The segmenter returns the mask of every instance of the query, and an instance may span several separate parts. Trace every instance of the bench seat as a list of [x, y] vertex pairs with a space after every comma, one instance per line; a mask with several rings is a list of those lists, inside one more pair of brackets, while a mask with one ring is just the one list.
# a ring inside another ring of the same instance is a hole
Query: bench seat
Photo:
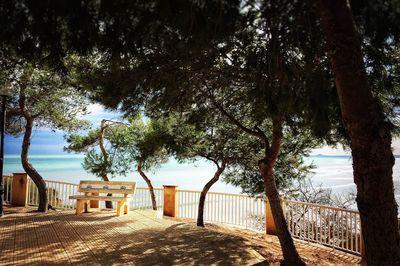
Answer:
[[[119, 217], [121, 213], [128, 214], [129, 212], [129, 207], [127, 202], [133, 199], [136, 187], [136, 183], [134, 182], [103, 181], [98, 181], [82, 180], [79, 185], [78, 192], [85, 193], [80, 195], [73, 195], [68, 198], [77, 201], [76, 206], [76, 215], [80, 215], [83, 211], [88, 212], [90, 208], [91, 201], [98, 206], [98, 201], [113, 201], [117, 202], [117, 206], [116, 210]], [[117, 194], [122, 196], [115, 196], [99, 195], [99, 193], [110, 194]]]
[[114, 201], [129, 200], [133, 200], [133, 198], [132, 197], [116, 196], [106, 196], [88, 195], [72, 195], [74, 196], [70, 196], [69, 199], [82, 199], [91, 200], [108, 201]]

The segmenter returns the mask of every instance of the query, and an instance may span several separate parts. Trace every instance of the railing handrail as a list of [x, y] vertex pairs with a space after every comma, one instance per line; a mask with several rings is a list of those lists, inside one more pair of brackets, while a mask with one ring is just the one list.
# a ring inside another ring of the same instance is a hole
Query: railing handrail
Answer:
[[[283, 202], [286, 203], [290, 203], [299, 204], [317, 207], [329, 209], [338, 211], [342, 211], [352, 213], [359, 214], [359, 211], [351, 209], [342, 208], [336, 207], [329, 205], [314, 203], [291, 200], [288, 200], [283, 198]], [[228, 193], [220, 192], [209, 192], [206, 194], [224, 195], [228, 196], [232, 196], [245, 197], [253, 199], [258, 199], [260, 198], [250, 196], [245, 194]], [[180, 189], [175, 191], [180, 192], [184, 192], [201, 193], [201, 191], [197, 190], [192, 190]]]
[[[232, 196], [236, 196], [252, 198], [256, 198], [257, 197], [252, 197], [248, 195], [244, 194], [227, 193], [221, 192], [211, 192], [210, 190], [207, 194], [223, 195]], [[181, 190], [179, 189], [175, 191], [180, 192], [187, 192], [200, 193], [203, 191], [197, 190]]]
[[46, 179], [43, 181], [48, 182], [62, 184], [69, 185], [78, 186], [78, 184], [76, 183], [66, 182], [62, 181], [48, 180]]
[[[150, 188], [146, 187], [138, 187], [135, 189], [144, 189], [148, 190]], [[155, 187], [152, 189], [156, 190], [160, 190], [159, 191], [164, 189], [162, 188]]]
[[350, 209], [341, 208], [335, 207], [328, 205], [314, 203], [298, 201], [288, 200], [284, 199], [284, 202], [287, 203], [291, 203], [304, 205], [317, 207], [329, 209], [338, 211], [342, 211], [352, 213], [359, 214], [359, 211], [354, 210]]
[[[300, 204], [310, 206], [325, 208], [338, 211], [342, 211], [352, 213], [358, 214], [360, 213], [356, 210], [348, 209], [335, 207], [333, 206], [315, 203], [306, 202], [291, 200], [283, 199], [284, 203], [289, 203]], [[234, 196], [250, 198], [258, 199], [259, 198], [248, 196], [250, 195], [242, 194], [231, 193], [217, 192], [208, 192], [207, 194], [223, 195], [230, 196]], [[45, 182], [49, 182], [54, 183], [69, 185], [78, 186], [78, 184], [76, 183], [66, 182], [62, 181], [50, 180], [46, 179]], [[197, 190], [178, 189], [177, 192], [187, 192], [200, 193], [203, 191]], [[153, 189], [158, 191], [163, 190], [163, 188], [157, 187]], [[137, 189], [148, 189], [148, 187], [137, 187]], [[8, 175], [3, 175], [3, 177], [9, 178], [13, 177]]]

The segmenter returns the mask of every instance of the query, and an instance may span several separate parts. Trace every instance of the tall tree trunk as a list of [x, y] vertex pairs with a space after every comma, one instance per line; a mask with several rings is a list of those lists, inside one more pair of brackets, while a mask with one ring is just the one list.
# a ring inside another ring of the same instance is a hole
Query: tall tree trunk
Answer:
[[157, 210], [157, 206], [155, 194], [153, 186], [150, 179], [149, 179], [143, 171], [142, 168], [142, 164], [143, 164], [142, 160], [139, 160], [138, 162], [137, 169], [140, 174], [147, 184], [147, 185], [149, 189], [150, 194], [152, 203], [152, 208], [153, 210]]
[[206, 196], [208, 192], [212, 185], [216, 183], [219, 179], [220, 176], [224, 170], [226, 165], [225, 164], [223, 162], [221, 166], [219, 166], [212, 179], [209, 181], [207, 183], [204, 187], [200, 195], [199, 203], [198, 207], [197, 226], [205, 227], [204, 226], [204, 207]]
[[270, 147], [266, 149], [266, 157], [259, 161], [259, 170], [264, 180], [265, 191], [269, 201], [278, 237], [284, 257], [283, 265], [305, 265], [305, 263], [301, 260], [287, 226], [280, 200], [279, 194], [277, 189], [273, 170], [278, 157], [283, 136], [281, 122], [279, 121], [273, 121], [273, 133], [271, 145]]
[[[99, 137], [99, 143], [100, 149], [102, 153], [103, 157], [103, 162], [104, 164], [101, 172], [101, 176], [103, 180], [108, 182], [109, 180], [107, 175], [107, 171], [108, 159], [109, 157], [106, 149], [104, 143], [104, 131], [108, 125], [107, 126], [106, 120], [102, 120], [99, 134], [98, 139]], [[112, 209], [113, 207], [112, 201], [107, 201], [105, 202], [106, 208]], [[108, 196], [112, 196], [111, 192], [106, 195]]]
[[283, 264], [288, 265], [305, 265], [301, 259], [294, 244], [286, 223], [281, 205], [280, 204], [279, 194], [275, 182], [275, 178], [273, 172], [274, 167], [280, 151], [281, 142], [283, 137], [282, 128], [282, 119], [273, 119], [273, 130], [272, 143], [270, 145], [267, 137], [263, 131], [257, 127], [254, 129], [247, 128], [237, 120], [215, 101], [212, 95], [211, 99], [218, 110], [240, 129], [247, 133], [260, 139], [264, 143], [265, 149], [265, 158], [259, 161], [259, 170], [264, 180], [265, 191], [271, 205], [271, 209], [274, 220], [276, 226], [278, 239], [279, 239], [284, 259]]
[[24, 135], [22, 144], [21, 159], [22, 165], [25, 171], [30, 177], [37, 187], [39, 194], [39, 203], [38, 212], [48, 212], [48, 197], [46, 189], [46, 184], [43, 178], [29, 162], [29, 155], [30, 141], [32, 133], [33, 124], [33, 120], [31, 117], [25, 116], [26, 122]]
[[[113, 204], [112, 201], [107, 201], [105, 202], [106, 208], [111, 209], [113, 208]], [[108, 182], [109, 180], [107, 175], [103, 175], [102, 177], [103, 181], [107, 181]], [[108, 193], [107, 196], [112, 196], [112, 193]]]
[[367, 78], [360, 44], [351, 12], [346, 0], [318, 0], [318, 7], [322, 24], [322, 29], [327, 41], [327, 49], [336, 79], [336, 86], [341, 108], [342, 115], [351, 143], [353, 162], [354, 180], [357, 187], [357, 203], [360, 214], [366, 258], [369, 265], [400, 265], [400, 238], [398, 230], [397, 207], [394, 195], [392, 171], [394, 159], [391, 149], [391, 135], [390, 128], [384, 120], [384, 116], [372, 94]]

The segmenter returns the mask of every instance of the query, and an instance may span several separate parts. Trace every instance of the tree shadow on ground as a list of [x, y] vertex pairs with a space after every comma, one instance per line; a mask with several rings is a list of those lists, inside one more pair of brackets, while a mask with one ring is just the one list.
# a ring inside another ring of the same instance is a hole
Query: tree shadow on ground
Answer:
[[[164, 229], [150, 229], [142, 230], [126, 235], [125, 241], [118, 243], [117, 250], [125, 254], [129, 254], [131, 262], [137, 265], [153, 265], [162, 263], [164, 265], [250, 265], [259, 262], [260, 258], [257, 257], [255, 251], [249, 248], [240, 237], [235, 237], [217, 233], [203, 228], [195, 228], [194, 226], [186, 224], [177, 224]], [[112, 255], [114, 251], [111, 251], [110, 257], [115, 257]]]
[[[114, 213], [108, 212], [92, 213], [76, 217], [72, 212], [56, 212], [47, 214], [31, 213], [24, 216], [22, 213], [0, 220], [0, 225], [5, 233], [0, 236], [1, 244], [4, 249], [0, 259], [7, 258], [15, 264], [71, 264], [94, 265], [129, 264], [138, 265], [252, 265], [265, 260], [240, 237], [221, 233], [196, 226], [192, 224], [182, 223], [166, 219], [158, 219], [148, 214], [138, 211], [128, 216], [116, 217]], [[264, 263], [258, 265], [269, 265]]]

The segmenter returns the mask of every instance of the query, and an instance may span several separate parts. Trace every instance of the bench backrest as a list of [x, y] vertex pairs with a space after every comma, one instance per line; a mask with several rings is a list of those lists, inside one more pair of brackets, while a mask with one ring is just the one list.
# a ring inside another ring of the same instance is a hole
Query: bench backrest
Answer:
[[131, 182], [109, 181], [98, 181], [86, 180], [82, 180], [79, 184], [78, 192], [91, 193], [104, 193], [127, 194], [134, 194], [135, 192], [136, 186], [136, 182]]

